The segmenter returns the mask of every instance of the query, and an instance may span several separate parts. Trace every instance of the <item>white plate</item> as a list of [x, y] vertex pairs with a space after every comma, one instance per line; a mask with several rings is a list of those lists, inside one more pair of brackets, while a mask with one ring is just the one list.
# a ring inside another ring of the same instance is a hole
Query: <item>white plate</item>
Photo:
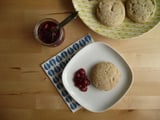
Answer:
[[[133, 81], [133, 76], [132, 71], [130, 67], [126, 61], [119, 54], [119, 53], [108, 45], [104, 43], [100, 42], [95, 42], [88, 45], [78, 52], [69, 62], [66, 66], [63, 72], [62, 76], [62, 80], [64, 85], [66, 89], [73, 98], [82, 106], [88, 110], [94, 112], [102, 112], [110, 108], [116, 103], [123, 97], [130, 87]], [[120, 71], [121, 75], [120, 81], [119, 82], [117, 86], [113, 89], [109, 91], [103, 91], [99, 90], [92, 85], [89, 86], [87, 92], [81, 92], [74, 84], [74, 83], [73, 79], [75, 71], [76, 71], [80, 68], [84, 68], [85, 69], [87, 73], [89, 73], [92, 66], [101, 61], [109, 61], [116, 65]]]

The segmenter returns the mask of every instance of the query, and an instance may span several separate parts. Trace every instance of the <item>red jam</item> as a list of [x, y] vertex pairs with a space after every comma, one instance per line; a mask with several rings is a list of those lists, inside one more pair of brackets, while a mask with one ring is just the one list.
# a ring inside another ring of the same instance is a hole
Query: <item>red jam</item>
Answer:
[[56, 20], [48, 18], [49, 19], [45, 19], [41, 21], [38, 24], [35, 29], [37, 31], [35, 31], [37, 35], [38, 36], [36, 36], [39, 41], [43, 44], [46, 45], [57, 46], [61, 44], [63, 42], [64, 38], [64, 29], [62, 28], [58, 30], [57, 29], [54, 33], [54, 28], [57, 26], [58, 22]]
[[74, 79], [75, 86], [79, 88], [82, 92], [86, 92], [88, 88], [87, 89], [88, 85], [90, 85], [90, 82], [88, 78], [87, 77], [85, 70], [82, 68], [81, 68], [75, 72]]

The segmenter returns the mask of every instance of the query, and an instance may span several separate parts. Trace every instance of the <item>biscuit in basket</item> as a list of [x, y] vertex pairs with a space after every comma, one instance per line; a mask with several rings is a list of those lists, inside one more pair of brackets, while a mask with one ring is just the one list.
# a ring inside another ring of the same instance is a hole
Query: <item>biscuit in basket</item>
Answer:
[[154, 0], [128, 0], [126, 3], [126, 11], [129, 18], [135, 22], [140, 23], [144, 23], [148, 21], [154, 16], [156, 9], [156, 1]]
[[91, 83], [97, 88], [101, 90], [110, 90], [116, 86], [119, 81], [120, 77], [120, 73], [117, 67], [113, 64], [109, 62], [102, 62], [98, 63], [94, 66], [93, 67], [91, 70]]
[[103, 24], [107, 26], [110, 26], [111, 27], [120, 25], [124, 20], [125, 18], [125, 8], [123, 2], [120, 0], [100, 0], [97, 7], [96, 8], [96, 15], [98, 20]]

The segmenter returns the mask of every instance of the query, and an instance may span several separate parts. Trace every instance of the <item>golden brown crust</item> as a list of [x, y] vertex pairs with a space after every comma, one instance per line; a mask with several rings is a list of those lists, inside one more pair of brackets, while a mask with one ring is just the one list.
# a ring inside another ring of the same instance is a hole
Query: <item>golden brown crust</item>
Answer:
[[100, 1], [99, 2], [99, 3], [96, 9], [96, 15], [98, 20], [103, 24], [107, 26], [110, 26], [111, 27], [120, 25], [123, 21], [125, 17], [125, 8], [122, 2], [123, 1], [117, 0], [102, 0]]
[[113, 64], [109, 62], [101, 62], [97, 64], [92, 68], [91, 73], [91, 81], [93, 85], [97, 88], [101, 90], [109, 90], [115, 87], [119, 81], [120, 77], [120, 73], [116, 66]]
[[156, 9], [156, 1], [154, 0], [128, 0], [126, 3], [126, 9], [128, 17], [135, 22], [139, 23], [143, 23], [148, 21], [154, 16]]

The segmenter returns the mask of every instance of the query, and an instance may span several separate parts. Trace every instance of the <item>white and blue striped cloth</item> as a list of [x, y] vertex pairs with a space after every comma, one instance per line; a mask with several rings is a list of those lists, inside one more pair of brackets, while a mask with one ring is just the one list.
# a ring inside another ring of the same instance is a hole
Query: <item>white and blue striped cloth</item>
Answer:
[[65, 66], [72, 57], [82, 48], [90, 43], [94, 42], [93, 41], [92, 36], [88, 34], [82, 38], [71, 45], [59, 53], [55, 56], [46, 61], [42, 64], [41, 65], [42, 68], [48, 76], [53, 84], [56, 88], [72, 112], [74, 112], [80, 109], [81, 107], [68, 93], [65, 89], [62, 83], [62, 76], [61, 78], [62, 72]]

